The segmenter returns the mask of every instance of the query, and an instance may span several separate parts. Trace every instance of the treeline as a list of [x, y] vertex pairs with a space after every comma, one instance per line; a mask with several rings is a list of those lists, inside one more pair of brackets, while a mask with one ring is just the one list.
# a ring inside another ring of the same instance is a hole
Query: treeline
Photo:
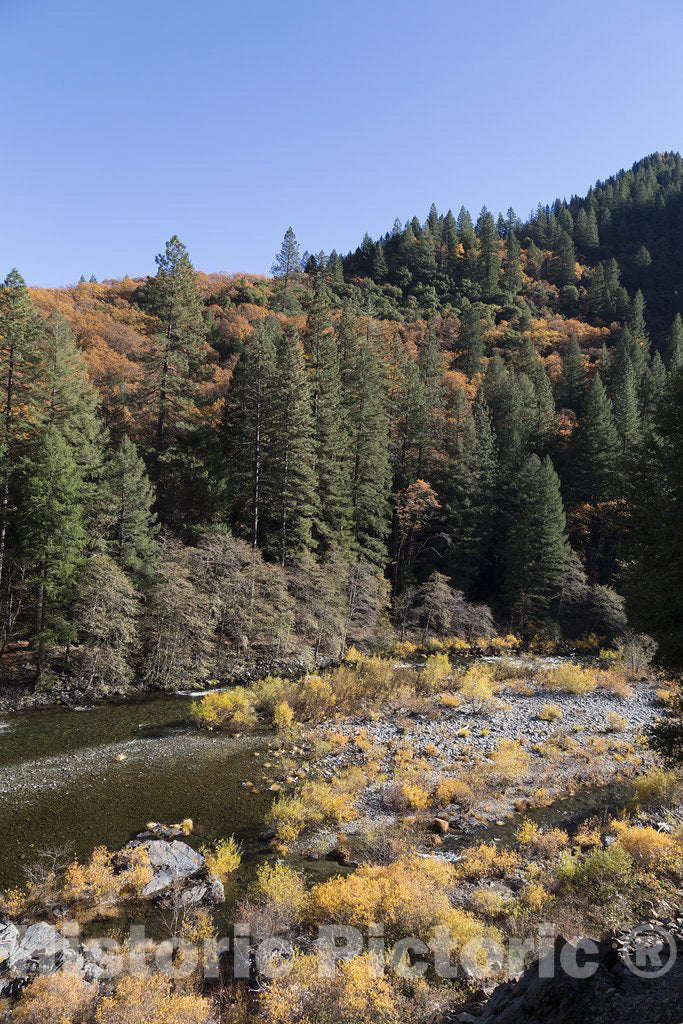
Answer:
[[[226, 674], [245, 659], [297, 659], [306, 663], [339, 656], [350, 643], [383, 645], [397, 632], [489, 634], [493, 615], [506, 630], [612, 638], [626, 628], [620, 582], [643, 455], [652, 448], [670, 377], [683, 363], [683, 325], [678, 314], [653, 347], [643, 292], [627, 293], [614, 260], [601, 261], [607, 192], [625, 202], [640, 181], [680, 178], [680, 158], [653, 158], [625, 184], [601, 186], [585, 200], [538, 213], [524, 230], [512, 215], [502, 224], [484, 212], [477, 223], [431, 212], [425, 224], [399, 230], [350, 257], [300, 256], [293, 230], [287, 231], [270, 279], [197, 274], [182, 243], [175, 236], [157, 258], [157, 273], [143, 282], [82, 282], [72, 290], [30, 292], [14, 270], [0, 288], [2, 411], [0, 558], [1, 644], [7, 667], [29, 641], [28, 664], [44, 682], [65, 669], [87, 686], [114, 686], [134, 680], [165, 687]], [[578, 236], [594, 238], [598, 230], [592, 268], [577, 261]]]

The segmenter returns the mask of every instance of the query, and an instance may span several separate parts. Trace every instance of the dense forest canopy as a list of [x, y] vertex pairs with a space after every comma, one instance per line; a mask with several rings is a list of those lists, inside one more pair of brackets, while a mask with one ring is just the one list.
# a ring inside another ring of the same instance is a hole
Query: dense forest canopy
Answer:
[[641, 468], [653, 452], [667, 452], [663, 409], [676, 402], [683, 363], [683, 292], [678, 288], [683, 257], [683, 164], [678, 153], [654, 154], [577, 197], [540, 208], [524, 223], [515, 215], [428, 212], [347, 254], [300, 254], [294, 231], [287, 230], [270, 276], [197, 273], [182, 242], [174, 236], [156, 260], [157, 272], [144, 280], [85, 281], [67, 289], [31, 289], [11, 270], [0, 290], [1, 427], [0, 526], [0, 641], [5, 659], [22, 656], [45, 684], [66, 668], [85, 686], [119, 686], [138, 678], [151, 686], [172, 687], [191, 679], [222, 675], [244, 657], [336, 658], [350, 643], [383, 644], [393, 631], [482, 634], [494, 628], [575, 638], [594, 633], [607, 643], [627, 628], [623, 594], [648, 558], [631, 536], [654, 482]]

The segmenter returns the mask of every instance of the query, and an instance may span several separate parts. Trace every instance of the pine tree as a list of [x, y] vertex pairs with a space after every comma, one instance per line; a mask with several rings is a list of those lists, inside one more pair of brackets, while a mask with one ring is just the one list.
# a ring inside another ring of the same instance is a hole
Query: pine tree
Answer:
[[586, 386], [586, 371], [582, 352], [576, 335], [572, 333], [562, 358], [562, 373], [557, 383], [556, 397], [559, 406], [578, 412], [582, 404]]
[[354, 544], [360, 558], [379, 568], [384, 566], [386, 558], [386, 541], [389, 531], [389, 512], [390, 470], [388, 450], [388, 425], [383, 404], [383, 374], [376, 355], [371, 346], [363, 341], [358, 347], [351, 369], [350, 389], [345, 396], [348, 406], [352, 461], [351, 492], [352, 496]]
[[73, 641], [74, 635], [69, 616], [77, 574], [85, 550], [86, 538], [83, 522], [83, 483], [78, 468], [66, 442], [55, 426], [48, 425], [43, 433], [24, 482], [22, 505], [21, 541], [25, 557], [31, 567], [30, 582], [35, 596], [36, 612], [35, 636], [37, 641], [39, 673], [43, 669], [45, 651], [55, 644]]
[[[659, 406], [656, 423], [633, 484], [632, 511], [629, 534], [630, 544], [626, 566], [627, 606], [630, 620], [635, 627], [653, 636], [658, 646], [658, 661], [674, 675], [680, 675], [683, 665], [683, 548], [681, 542], [681, 522], [683, 518], [683, 474], [680, 454], [683, 449], [683, 371], [679, 370], [669, 378], [663, 402]], [[683, 762], [683, 689], [679, 688], [678, 701], [671, 714], [660, 723], [657, 732], [658, 747], [674, 761]]]
[[674, 317], [669, 341], [668, 354], [668, 368], [673, 371], [680, 369], [683, 365], [683, 321], [679, 312]]
[[535, 455], [531, 455], [520, 472], [516, 483], [514, 499], [514, 519], [507, 538], [505, 552], [505, 591], [514, 616], [522, 628], [531, 620], [547, 617], [553, 601], [558, 599], [569, 560], [570, 550], [566, 532], [566, 521], [558, 477], [548, 456], [542, 461]]
[[160, 504], [169, 515], [173, 510], [165, 507], [173, 501], [169, 464], [169, 447], [183, 430], [189, 411], [195, 406], [206, 357], [206, 328], [203, 312], [203, 302], [197, 285], [197, 276], [185, 247], [174, 235], [166, 244], [164, 252], [156, 256], [157, 274], [147, 282], [143, 296], [144, 303], [160, 320], [164, 333], [152, 337], [143, 358], [147, 371], [149, 383], [146, 393], [152, 401], [156, 425], [153, 445], [154, 473], [157, 480]]
[[3, 581], [12, 479], [20, 464], [22, 447], [21, 442], [27, 420], [33, 419], [34, 397], [32, 393], [35, 382], [37, 361], [37, 349], [40, 332], [40, 323], [24, 281], [18, 271], [12, 269], [0, 287], [0, 355], [3, 382], [2, 405], [2, 434], [0, 444], [0, 453], [2, 464], [2, 477], [0, 499], [0, 585]]
[[520, 245], [514, 230], [510, 230], [506, 237], [506, 257], [503, 283], [506, 291], [512, 296], [516, 296], [520, 290], [521, 284], [520, 253]]
[[95, 512], [96, 498], [104, 460], [105, 432], [97, 414], [99, 397], [89, 378], [84, 356], [69, 325], [58, 312], [50, 316], [45, 326], [43, 343], [41, 347], [41, 376], [42, 402], [47, 421], [59, 431], [68, 445], [83, 482], [83, 500], [86, 522], [90, 524]]
[[272, 523], [267, 522], [266, 509], [270, 499], [269, 458], [273, 435], [272, 397], [276, 365], [276, 346], [280, 331], [277, 320], [272, 316], [257, 323], [235, 368], [226, 401], [223, 437], [227, 461], [232, 519], [238, 529], [251, 543], [253, 548], [260, 546], [268, 535], [272, 536]]
[[[346, 414], [342, 396], [342, 380], [338, 346], [332, 326], [329, 308], [329, 294], [323, 280], [317, 279], [304, 335], [304, 344], [311, 380], [312, 424], [315, 453], [315, 466], [319, 503], [313, 525], [315, 537], [322, 555], [334, 545], [347, 549], [351, 526], [350, 468]], [[348, 309], [339, 328], [344, 333], [343, 344], [351, 351], [355, 350], [357, 325]]]
[[309, 384], [301, 341], [295, 329], [289, 326], [277, 341], [275, 373], [272, 390], [272, 434], [270, 464], [272, 516], [277, 529], [277, 556], [282, 566], [294, 564], [313, 548], [312, 523], [318, 512], [318, 497], [316, 489], [314, 444]]
[[491, 213], [484, 208], [480, 216], [478, 224], [479, 244], [479, 255], [478, 259], [479, 271], [479, 278], [482, 289], [482, 293], [485, 298], [491, 298], [497, 293], [499, 282], [500, 256], [499, 248], [500, 242], [494, 219]]
[[549, 379], [543, 362], [538, 354], [531, 338], [525, 336], [522, 340], [518, 357], [518, 368], [531, 381], [534, 391], [534, 401], [531, 411], [531, 419], [529, 425], [529, 435], [534, 445], [541, 451], [549, 442], [554, 429], [555, 413], [555, 403]]
[[291, 225], [285, 233], [282, 244], [273, 264], [271, 271], [274, 277], [278, 279], [277, 300], [278, 308], [283, 311], [292, 306], [293, 300], [293, 286], [299, 278], [301, 267], [301, 258], [298, 243]]
[[572, 444], [572, 467], [571, 488], [574, 501], [595, 503], [610, 500], [616, 496], [617, 487], [620, 443], [614, 421], [612, 406], [598, 372], [588, 388], [579, 422]]
[[556, 246], [556, 268], [557, 279], [560, 286], [571, 285], [575, 283], [576, 275], [575, 253], [573, 243], [570, 235], [564, 231], [561, 234]]
[[125, 436], [105, 466], [100, 496], [100, 526], [106, 551], [121, 569], [138, 581], [146, 579], [152, 574], [157, 553], [157, 521], [152, 509], [154, 502], [154, 490], [148, 478], [144, 462], [139, 456], [133, 442]]
[[635, 373], [630, 360], [626, 359], [621, 362], [612, 384], [612, 394], [615, 424], [620, 443], [620, 474], [623, 492], [631, 465], [639, 450], [642, 437], [641, 428], [641, 419], [638, 404]]
[[647, 330], [645, 319], [645, 301], [642, 291], [638, 289], [632, 301], [628, 322], [628, 327], [636, 342], [646, 351], [649, 349], [649, 336]]
[[484, 346], [481, 327], [481, 321], [475, 308], [468, 302], [463, 304], [459, 342], [459, 346], [461, 350], [459, 357], [459, 364], [464, 373], [471, 379], [481, 372], [484, 355]]

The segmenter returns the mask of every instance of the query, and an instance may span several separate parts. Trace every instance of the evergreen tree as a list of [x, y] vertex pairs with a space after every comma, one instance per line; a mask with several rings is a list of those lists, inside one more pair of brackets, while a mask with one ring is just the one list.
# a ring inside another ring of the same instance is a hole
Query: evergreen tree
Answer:
[[514, 230], [510, 230], [506, 237], [506, 257], [503, 283], [506, 291], [512, 296], [516, 296], [520, 290], [521, 282], [520, 253], [520, 245]]
[[586, 386], [586, 371], [582, 352], [576, 335], [572, 333], [562, 358], [562, 373], [557, 383], [556, 394], [558, 406], [578, 412], [582, 404]]
[[620, 443], [614, 421], [612, 406], [598, 372], [588, 388], [572, 447], [572, 468], [571, 489], [574, 501], [595, 503], [610, 500], [616, 496], [617, 487]]
[[329, 295], [323, 282], [318, 279], [307, 321], [304, 343], [311, 378], [312, 424], [318, 499], [319, 503], [313, 524], [314, 534], [322, 556], [334, 545], [346, 550], [349, 543], [351, 527], [350, 462], [348, 451], [348, 427], [342, 393], [342, 373], [338, 345], [342, 347], [346, 358], [351, 359], [357, 344], [357, 324], [348, 309], [339, 324], [340, 338], [335, 338], [329, 313]]
[[553, 601], [559, 598], [570, 554], [566, 531], [566, 521], [558, 477], [548, 457], [542, 461], [535, 455], [531, 455], [523, 466], [516, 483], [514, 499], [514, 519], [507, 538], [505, 552], [505, 590], [514, 617], [523, 628], [531, 620], [547, 617]]
[[2, 432], [0, 444], [0, 454], [2, 465], [2, 477], [0, 499], [0, 585], [3, 581], [12, 479], [20, 464], [22, 456], [22, 437], [35, 409], [33, 390], [35, 381], [40, 323], [24, 281], [18, 271], [12, 269], [0, 287], [0, 355], [3, 385], [2, 402]]
[[291, 225], [285, 233], [280, 249], [276, 257], [271, 270], [274, 277], [278, 279], [277, 300], [277, 308], [283, 311], [292, 306], [293, 296], [293, 286], [299, 278], [301, 267], [301, 258], [298, 243]]
[[[681, 541], [681, 523], [683, 519], [683, 474], [680, 454], [683, 449], [683, 372], [679, 369], [669, 379], [663, 400], [659, 406], [656, 423], [633, 485], [629, 556], [626, 567], [627, 601], [630, 621], [638, 628], [653, 636], [658, 645], [658, 659], [663, 666], [674, 674], [680, 674], [683, 667], [683, 547]], [[658, 746], [666, 755], [683, 763], [683, 692], [680, 688], [677, 704], [657, 728]]]
[[556, 273], [558, 282], [560, 286], [571, 285], [575, 283], [576, 273], [576, 269], [574, 245], [570, 236], [567, 232], [563, 231], [560, 236], [556, 246]]
[[295, 563], [313, 547], [312, 524], [317, 514], [317, 497], [315, 475], [315, 460], [309, 384], [301, 341], [294, 328], [289, 327], [277, 341], [275, 374], [272, 391], [271, 492], [273, 504], [273, 518], [277, 527], [278, 559], [283, 566]]
[[645, 319], [645, 300], [642, 292], [639, 288], [636, 292], [632, 301], [628, 322], [628, 326], [631, 333], [638, 344], [646, 351], [649, 347], [649, 339]]
[[632, 461], [638, 453], [641, 440], [641, 421], [637, 397], [635, 373], [631, 361], [627, 359], [622, 362], [614, 379], [612, 389], [614, 421], [620, 443], [620, 473], [623, 491]]
[[479, 255], [478, 259], [479, 275], [483, 297], [492, 298], [498, 291], [500, 262], [500, 242], [494, 219], [491, 213], [483, 208], [478, 224], [479, 244]]
[[227, 461], [232, 519], [238, 530], [251, 542], [253, 549], [264, 543], [273, 524], [268, 522], [266, 511], [270, 497], [269, 458], [273, 435], [272, 397], [276, 367], [276, 346], [280, 332], [277, 320], [272, 316], [257, 323], [234, 371], [226, 401], [223, 438]]
[[161, 456], [167, 443], [167, 433], [173, 417], [179, 414], [178, 404], [188, 398], [197, 364], [201, 360], [205, 329], [202, 300], [198, 290], [196, 275], [185, 246], [174, 235], [166, 244], [164, 252], [156, 256], [157, 276], [148, 282], [148, 304], [161, 321], [164, 329], [164, 339], [150, 358], [154, 361], [153, 374], [157, 407], [155, 449], [157, 457]]
[[672, 325], [668, 351], [668, 368], [673, 371], [680, 369], [683, 365], [683, 321], [679, 312], [675, 317]]
[[70, 326], [59, 313], [53, 313], [46, 323], [41, 354], [42, 369], [40, 385], [44, 391], [42, 403], [48, 422], [60, 432], [67, 444], [83, 481], [83, 503], [87, 522], [91, 521], [94, 513], [104, 457], [105, 433], [97, 414], [99, 397], [89, 378], [83, 353], [78, 347]]
[[39, 673], [43, 669], [45, 651], [53, 645], [73, 641], [74, 633], [69, 614], [78, 570], [84, 553], [86, 538], [83, 522], [83, 483], [78, 468], [66, 442], [55, 426], [48, 425], [43, 433], [25, 479], [22, 500], [21, 540], [25, 557], [30, 567], [30, 583], [35, 597], [36, 615], [35, 635], [38, 649]]
[[386, 541], [389, 531], [389, 513], [390, 469], [388, 451], [388, 426], [383, 403], [383, 375], [376, 354], [367, 342], [362, 342], [357, 349], [351, 370], [351, 388], [347, 394], [352, 460], [351, 492], [352, 496], [354, 544], [360, 558], [381, 569], [386, 561]]
[[461, 351], [459, 357], [459, 364], [464, 373], [471, 379], [481, 372], [484, 355], [484, 346], [481, 327], [481, 321], [475, 308], [468, 302], [463, 305], [459, 343]]
[[143, 460], [139, 456], [133, 442], [128, 437], [124, 437], [105, 465], [100, 496], [100, 526], [106, 551], [121, 569], [135, 579], [144, 580], [152, 574], [157, 553], [156, 535], [157, 531], [156, 515], [152, 511], [154, 500], [154, 490], [149, 480]]

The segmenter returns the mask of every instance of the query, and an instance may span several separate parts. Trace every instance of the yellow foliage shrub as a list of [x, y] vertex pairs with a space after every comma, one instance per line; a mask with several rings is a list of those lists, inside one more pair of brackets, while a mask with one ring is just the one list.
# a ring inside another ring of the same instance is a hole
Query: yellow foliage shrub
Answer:
[[404, 781], [391, 786], [384, 794], [384, 800], [387, 805], [396, 811], [403, 812], [410, 810], [423, 810], [428, 807], [430, 798], [426, 790], [421, 786], [415, 783]]
[[219, 728], [232, 732], [247, 730], [254, 727], [257, 723], [257, 716], [251, 701], [251, 695], [245, 687], [237, 687], [231, 690], [208, 694], [193, 705], [192, 716], [201, 726], [210, 729]]
[[208, 874], [225, 882], [240, 866], [242, 857], [242, 851], [234, 836], [224, 839], [218, 840], [211, 849], [203, 848], [202, 853], [206, 861]]
[[387, 934], [412, 935], [428, 938], [433, 928], [438, 925], [450, 927], [455, 940], [465, 942], [476, 935], [486, 934], [485, 928], [479, 920], [451, 906], [449, 892], [457, 877], [451, 864], [441, 860], [411, 856], [403, 858], [387, 866], [364, 865], [347, 877], [338, 876], [313, 887], [310, 894], [309, 915], [312, 922], [338, 922], [365, 929], [370, 923], [383, 922]]
[[474, 795], [471, 787], [468, 782], [460, 778], [449, 778], [440, 780], [436, 788], [435, 793], [437, 801], [441, 804], [446, 805], [454, 803], [463, 806], [469, 807], [473, 803]]
[[650, 826], [633, 826], [620, 822], [612, 822], [612, 826], [617, 836], [617, 844], [625, 850], [639, 867], [657, 870], [679, 870], [683, 864], [683, 845], [668, 834], [661, 832]]
[[614, 665], [607, 670], [601, 671], [597, 673], [597, 681], [600, 688], [609, 690], [613, 694], [621, 699], [626, 699], [633, 695], [633, 689], [629, 684], [625, 672]]
[[533, 913], [537, 913], [551, 902], [553, 898], [540, 882], [534, 881], [530, 881], [523, 889], [521, 895], [521, 901], [526, 908]]
[[146, 977], [123, 977], [119, 982], [114, 994], [102, 1000], [96, 1012], [95, 1024], [207, 1024], [211, 1016], [211, 1003], [197, 995], [174, 993], [168, 980], [163, 976], [157, 974]]
[[478, 880], [484, 878], [502, 878], [512, 872], [520, 863], [520, 856], [512, 850], [501, 849], [494, 843], [482, 843], [463, 850], [460, 861], [456, 864], [455, 869], [457, 876], [468, 880]]
[[322, 822], [322, 815], [308, 804], [299, 796], [280, 796], [271, 806], [266, 816], [266, 820], [275, 828], [278, 839], [284, 843], [292, 842], [303, 832], [305, 827]]
[[395, 655], [400, 658], [407, 658], [414, 655], [418, 648], [416, 644], [410, 641], [400, 641], [395, 644], [394, 651]]
[[283, 700], [276, 705], [273, 716], [274, 725], [278, 733], [282, 734], [286, 734], [291, 731], [294, 721], [294, 711], [288, 702]]
[[383, 974], [379, 978], [366, 953], [341, 961], [332, 977], [321, 977], [319, 957], [315, 954], [296, 953], [291, 965], [291, 969], [285, 977], [273, 980], [265, 987], [260, 996], [260, 1018], [267, 1024], [360, 1024], [367, 1021], [376, 1024], [402, 1024], [408, 1012], [407, 1003], [395, 981]]
[[274, 864], [261, 864], [257, 871], [255, 880], [249, 890], [249, 896], [256, 902], [286, 913], [290, 919], [298, 921], [303, 917], [307, 903], [307, 895], [302, 875], [280, 860]]
[[501, 637], [499, 636], [493, 637], [489, 642], [492, 649], [498, 652], [510, 651], [518, 648], [521, 644], [521, 639], [512, 634], [508, 634]]
[[672, 801], [681, 784], [679, 775], [674, 771], [666, 770], [660, 767], [655, 767], [633, 781], [633, 792], [635, 801], [640, 806], [646, 808], [668, 805]]
[[526, 775], [529, 771], [531, 760], [530, 754], [518, 740], [503, 739], [491, 756], [491, 772], [497, 782], [502, 785], [507, 785], [518, 780]]
[[85, 1024], [91, 1017], [98, 991], [97, 985], [85, 982], [76, 971], [65, 969], [50, 975], [38, 977], [23, 994], [13, 1013], [13, 1021], [17, 1024]]
[[457, 708], [462, 703], [462, 699], [457, 694], [451, 693], [444, 693], [439, 697], [442, 706], [450, 708]]
[[576, 695], [580, 695], [592, 692], [596, 688], [598, 681], [596, 670], [586, 668], [571, 662], [558, 665], [544, 673], [543, 681], [547, 687]]
[[541, 708], [539, 715], [539, 719], [549, 722], [552, 722], [563, 718], [563, 710], [556, 705], [546, 704]]
[[366, 656], [353, 645], [346, 652], [344, 659], [348, 664], [355, 665], [359, 664]]
[[427, 657], [423, 670], [419, 677], [420, 687], [428, 692], [432, 692], [438, 688], [448, 678], [451, 673], [451, 666], [449, 660], [448, 655], [444, 653], [435, 653]]
[[531, 851], [542, 857], [549, 858], [555, 857], [559, 851], [569, 844], [569, 836], [565, 831], [556, 828], [543, 832], [538, 825], [529, 819], [525, 819], [521, 824], [516, 833], [516, 838], [519, 844], [523, 849]]
[[470, 905], [476, 914], [485, 918], [494, 918], [508, 916], [512, 908], [513, 902], [509, 896], [497, 889], [491, 888], [482, 888], [474, 891], [470, 897]]
[[606, 720], [606, 729], [610, 732], [622, 732], [628, 730], [628, 722], [624, 717], [613, 711], [609, 711]]
[[458, 691], [461, 698], [469, 703], [475, 711], [482, 711], [493, 700], [495, 689], [495, 683], [493, 671], [487, 663], [479, 662], [470, 667], [462, 677]]

